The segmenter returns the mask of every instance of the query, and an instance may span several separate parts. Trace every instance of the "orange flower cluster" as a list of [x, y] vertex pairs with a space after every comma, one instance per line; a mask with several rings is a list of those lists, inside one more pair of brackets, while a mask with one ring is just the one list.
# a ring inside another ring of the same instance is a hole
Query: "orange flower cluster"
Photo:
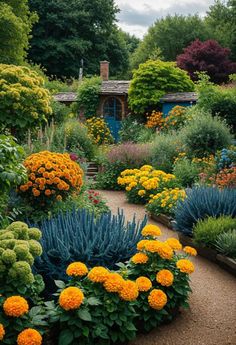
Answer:
[[197, 250], [194, 248], [189, 246], [185, 246], [187, 247], [184, 247], [183, 251], [187, 254], [191, 256], [196, 256], [197, 254]]
[[139, 294], [138, 286], [137, 286], [136, 282], [134, 282], [130, 280], [123, 281], [122, 288], [119, 293], [120, 298], [125, 301], [132, 301], [136, 300]]
[[143, 264], [147, 263], [148, 259], [148, 256], [146, 254], [142, 253], [136, 253], [131, 259], [131, 261], [135, 264]]
[[151, 224], [149, 224], [145, 226], [142, 231], [142, 236], [144, 237], [149, 236], [156, 237], [161, 236], [161, 233], [162, 235], [160, 228], [158, 226]]
[[153, 289], [149, 295], [148, 300], [150, 307], [154, 309], [159, 310], [163, 309], [167, 302], [167, 295], [161, 290], [157, 289]]
[[63, 154], [45, 151], [44, 151], [30, 155], [24, 162], [24, 166], [26, 167], [28, 174], [28, 182], [20, 186], [19, 190], [23, 193], [34, 198], [40, 199], [42, 201], [49, 200], [61, 200], [73, 191], [79, 191], [83, 182], [82, 178], [83, 176], [83, 171], [77, 163], [71, 160], [69, 154]]
[[149, 291], [152, 287], [152, 283], [150, 279], [146, 277], [142, 277], [142, 276], [136, 279], [136, 283], [138, 287], [138, 289], [140, 292], [144, 292]]
[[236, 167], [231, 167], [233, 168], [224, 169], [217, 174], [216, 177], [216, 185], [220, 188], [236, 188]]
[[92, 281], [93, 282], [100, 283], [104, 283], [107, 278], [108, 278], [109, 272], [107, 269], [101, 266], [96, 267], [92, 268], [88, 274], [88, 279]]
[[111, 292], [119, 292], [122, 288], [124, 283], [124, 279], [123, 278], [120, 274], [116, 273], [110, 273], [106, 279], [103, 285], [106, 290], [106, 291]]
[[3, 309], [6, 315], [12, 317], [20, 317], [29, 312], [29, 306], [27, 301], [23, 297], [19, 296], [11, 296], [6, 299], [3, 304]]
[[181, 259], [177, 261], [176, 265], [179, 270], [183, 273], [190, 274], [194, 272], [194, 266], [192, 262], [187, 259]]
[[149, 114], [147, 117], [147, 121], [146, 126], [148, 128], [159, 128], [159, 129], [163, 128], [164, 119], [163, 117], [163, 113], [161, 112], [153, 111], [150, 116]]
[[34, 329], [30, 328], [29, 328], [27, 329], [26, 329], [19, 334], [17, 338], [17, 345], [41, 345], [42, 343], [42, 337], [40, 333]]
[[78, 309], [81, 305], [84, 299], [84, 295], [82, 291], [79, 288], [75, 287], [67, 287], [69, 288], [65, 288], [60, 294], [59, 299], [59, 303], [62, 309], [63, 308], [65, 310], [73, 310]]
[[69, 276], [75, 277], [84, 276], [88, 273], [88, 269], [86, 265], [84, 263], [80, 262], [76, 262], [72, 263], [67, 267], [66, 274]]
[[2, 341], [5, 335], [5, 330], [3, 325], [1, 323], [0, 326], [0, 341]]
[[172, 272], [166, 269], [163, 269], [157, 273], [156, 278], [157, 282], [163, 286], [164, 286], [168, 287], [172, 285], [174, 280], [174, 276]]

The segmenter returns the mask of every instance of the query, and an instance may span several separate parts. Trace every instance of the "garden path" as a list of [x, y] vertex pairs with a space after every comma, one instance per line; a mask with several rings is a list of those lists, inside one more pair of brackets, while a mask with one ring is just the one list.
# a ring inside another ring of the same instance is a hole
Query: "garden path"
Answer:
[[[153, 331], [147, 335], [141, 335], [134, 341], [128, 345], [236, 345], [236, 279], [218, 266], [201, 257], [197, 257], [192, 259], [195, 265], [195, 271], [191, 276], [192, 280], [191, 285], [193, 292], [190, 297], [190, 310], [185, 310], [170, 324], [161, 326], [160, 328]], [[137, 216], [137, 219], [142, 219], [145, 214], [144, 206], [128, 204], [125, 199], [125, 195], [123, 192], [105, 191], [100, 191], [106, 200], [113, 213], [116, 213], [118, 207], [123, 209], [127, 219], [132, 219], [134, 212]], [[162, 230], [163, 234], [162, 238], [173, 237], [177, 237], [177, 233], [159, 224], [158, 225]], [[157, 224], [155, 221], [150, 220], [150, 223]]]

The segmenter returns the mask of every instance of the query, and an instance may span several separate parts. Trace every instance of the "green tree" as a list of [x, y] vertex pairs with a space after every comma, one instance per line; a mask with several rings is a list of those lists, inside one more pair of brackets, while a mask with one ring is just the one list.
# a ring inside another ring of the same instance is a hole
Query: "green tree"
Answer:
[[151, 58], [160, 58], [161, 55], [165, 61], [175, 61], [177, 55], [181, 53], [184, 48], [197, 38], [204, 40], [210, 37], [203, 20], [197, 15], [191, 16], [175, 15], [173, 16], [169, 15], [164, 18], [157, 20], [149, 29], [147, 34], [133, 55], [131, 61], [132, 68], [137, 68], [139, 64], [144, 62]]
[[22, 64], [27, 54], [27, 50], [29, 46], [29, 37], [32, 27], [33, 23], [37, 20], [37, 16], [29, 11], [28, 0], [0, 0], [0, 63], [15, 64], [17, 65]]
[[49, 75], [53, 75], [71, 77], [69, 76], [78, 77], [82, 58], [84, 61], [84, 69], [85, 73], [94, 74], [99, 72], [99, 60], [109, 60], [113, 68], [120, 73], [127, 67], [127, 53], [125, 44], [121, 39], [119, 32], [115, 24], [115, 17], [118, 9], [115, 5], [113, 0], [63, 0], [65, 1], [51, 0], [46, 1], [40, 0], [29, 0], [31, 10], [36, 11], [39, 16], [39, 20], [33, 29], [33, 37], [31, 41], [30, 58], [35, 62], [43, 65], [47, 70]]
[[165, 62], [158, 60], [150, 60], [145, 63], [139, 65], [139, 69], [135, 70], [129, 91], [129, 105], [132, 111], [136, 114], [144, 114], [158, 108], [160, 99], [166, 92], [176, 92], [193, 91], [194, 85], [188, 76], [186, 72], [177, 67], [174, 62]]

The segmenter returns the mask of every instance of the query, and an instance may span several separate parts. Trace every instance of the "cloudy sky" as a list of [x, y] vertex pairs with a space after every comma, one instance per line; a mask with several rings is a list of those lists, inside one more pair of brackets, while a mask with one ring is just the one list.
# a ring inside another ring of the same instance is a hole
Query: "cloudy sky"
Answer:
[[207, 10], [214, 2], [214, 0], [147, 0], [114, 0], [117, 4], [121, 11], [118, 15], [118, 19], [119, 21], [118, 25], [124, 30], [139, 37], [141, 37], [146, 33], [149, 26], [154, 23], [156, 19], [167, 15], [168, 14], [182, 14], [186, 15], [189, 14], [198, 13], [203, 16]]

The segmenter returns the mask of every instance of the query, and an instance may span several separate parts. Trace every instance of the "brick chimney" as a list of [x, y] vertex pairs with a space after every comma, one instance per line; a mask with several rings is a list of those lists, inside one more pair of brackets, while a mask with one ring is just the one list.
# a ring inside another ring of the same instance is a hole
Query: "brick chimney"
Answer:
[[103, 81], [108, 81], [109, 79], [109, 62], [107, 61], [101, 61], [100, 64], [100, 76]]

